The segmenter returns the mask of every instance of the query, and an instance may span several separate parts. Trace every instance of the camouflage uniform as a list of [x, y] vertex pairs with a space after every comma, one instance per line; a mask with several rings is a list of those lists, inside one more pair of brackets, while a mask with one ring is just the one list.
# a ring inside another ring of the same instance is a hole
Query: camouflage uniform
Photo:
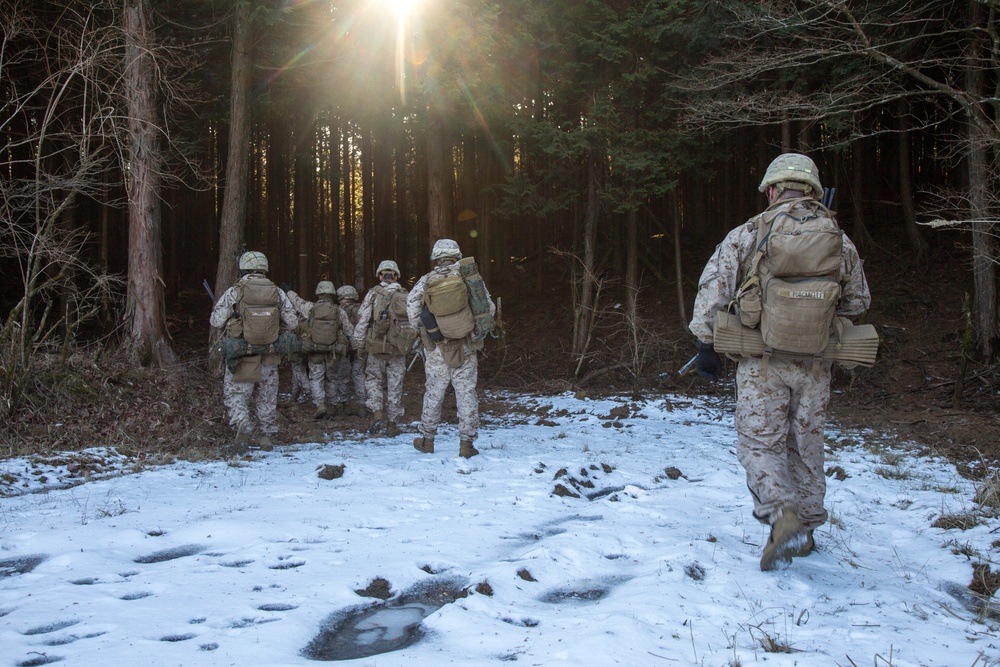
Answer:
[[341, 311], [346, 313], [347, 319], [351, 326], [346, 331], [350, 341], [350, 349], [349, 354], [339, 359], [335, 375], [336, 379], [335, 400], [337, 404], [346, 405], [350, 404], [352, 394], [357, 404], [364, 405], [366, 401], [366, 386], [365, 367], [366, 355], [363, 349], [354, 338], [354, 329], [357, 325], [360, 306], [353, 300], [341, 299]]
[[[737, 403], [735, 417], [738, 459], [745, 470], [754, 505], [754, 516], [763, 523], [774, 523], [782, 506], [793, 504], [799, 508], [799, 520], [804, 528], [813, 529], [826, 521], [824, 459], [824, 432], [826, 409], [830, 395], [831, 361], [821, 362], [815, 373], [812, 361], [802, 361], [772, 356], [763, 375], [761, 358], [740, 359], [737, 369]], [[690, 330], [703, 343], [712, 343], [714, 314], [728, 305], [742, 282], [755, 246], [756, 232], [752, 219], [728, 233], [709, 260], [700, 278]], [[838, 315], [851, 316], [864, 312], [870, 304], [870, 294], [863, 270], [863, 264], [853, 243], [844, 234], [841, 265], [842, 296], [837, 308]], [[779, 205], [792, 208], [795, 202]]]
[[298, 402], [305, 402], [310, 394], [309, 373], [307, 360], [304, 355], [297, 355], [290, 359], [292, 378], [291, 394], [293, 399]]
[[[307, 372], [307, 386], [314, 406], [331, 405], [335, 402], [337, 392], [336, 383], [336, 373], [338, 358], [334, 351], [324, 352], [305, 353]], [[289, 292], [288, 296], [296, 311], [300, 322], [307, 322], [316, 303], [303, 299], [294, 292]], [[338, 308], [338, 312], [340, 331], [346, 336], [350, 336], [353, 330], [347, 315], [342, 308]]]
[[[396, 423], [402, 418], [404, 411], [402, 403], [403, 384], [406, 354], [369, 354], [365, 363], [366, 393], [365, 407], [374, 414], [385, 410], [385, 417], [391, 422]], [[373, 322], [373, 310], [376, 293], [374, 288], [366, 293], [358, 312], [358, 319], [352, 338], [355, 349], [362, 349], [369, 328]], [[403, 287], [398, 283], [381, 281], [380, 286], [390, 293]]]
[[[305, 355], [300, 354], [298, 355], [293, 355], [289, 358], [289, 362], [292, 375], [291, 392], [291, 396], [294, 401], [301, 403], [306, 402], [311, 393], [310, 389], [308, 367]], [[296, 310], [300, 325], [305, 320], [299, 311], [298, 302], [303, 300], [293, 291], [289, 290], [286, 293]]]
[[[256, 430], [267, 436], [274, 436], [277, 432], [276, 418], [277, 408], [278, 378], [278, 366], [281, 355], [271, 354], [260, 355], [260, 381], [239, 382], [234, 380], [232, 372], [226, 367], [224, 378], [224, 403], [227, 409], [230, 425], [236, 428], [245, 420], [251, 422], [249, 412], [249, 402], [251, 397], [255, 397]], [[216, 303], [210, 317], [210, 325], [223, 330], [234, 313], [234, 307], [239, 302], [238, 289], [248, 276], [244, 276], [236, 284], [225, 291]], [[280, 312], [282, 328], [293, 331], [296, 327], [298, 320], [292, 304], [285, 293], [279, 289]]]
[[[478, 353], [470, 344], [470, 334], [460, 343], [462, 362], [456, 369], [446, 363], [440, 344], [425, 350], [425, 390], [419, 431], [424, 438], [434, 438], [441, 419], [442, 406], [449, 383], [454, 387], [459, 424], [460, 440], [475, 441], [478, 436], [479, 419], [477, 390], [478, 372]], [[423, 296], [428, 279], [434, 276], [460, 275], [459, 264], [453, 264], [438, 267], [422, 277], [414, 286], [407, 297], [407, 313], [410, 325], [420, 329], [420, 313], [423, 307]], [[487, 291], [491, 313], [495, 314], [496, 307]]]

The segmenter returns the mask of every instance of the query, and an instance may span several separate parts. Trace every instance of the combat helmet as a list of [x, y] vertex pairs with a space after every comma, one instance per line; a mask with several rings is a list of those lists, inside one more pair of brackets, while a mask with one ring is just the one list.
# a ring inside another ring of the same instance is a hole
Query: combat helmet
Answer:
[[239, 260], [239, 269], [242, 271], [263, 272], [267, 272], [269, 267], [267, 258], [263, 253], [256, 251], [247, 251], [242, 254]]
[[818, 196], [822, 194], [823, 190], [819, 177], [818, 169], [812, 159], [805, 155], [797, 153], [784, 153], [775, 158], [768, 167], [758, 189], [763, 193], [769, 186], [780, 183], [795, 183], [807, 185], [812, 189], [812, 193]]
[[324, 295], [336, 295], [337, 293], [333, 283], [331, 281], [323, 280], [318, 283], [315, 292], [317, 296]]
[[434, 243], [431, 253], [430, 258], [432, 262], [445, 258], [450, 258], [457, 261], [463, 257], [459, 246], [457, 242], [451, 239], [440, 239]]
[[348, 298], [356, 301], [359, 299], [359, 295], [355, 287], [351, 285], [344, 285], [337, 289], [337, 295], [338, 299]]
[[399, 268], [396, 262], [392, 260], [384, 260], [379, 264], [374, 277], [381, 279], [381, 274], [384, 272], [389, 271], [394, 272], [397, 278], [400, 276]]

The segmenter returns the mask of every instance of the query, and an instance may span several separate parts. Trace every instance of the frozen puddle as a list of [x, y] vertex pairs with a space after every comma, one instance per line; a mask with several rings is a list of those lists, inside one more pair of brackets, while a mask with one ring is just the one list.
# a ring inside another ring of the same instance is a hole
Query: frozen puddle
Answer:
[[420, 641], [424, 635], [422, 620], [443, 606], [467, 595], [463, 582], [451, 580], [423, 585], [388, 601], [346, 610], [329, 618], [320, 633], [303, 651], [304, 656], [314, 660], [331, 661], [364, 658], [403, 649]]

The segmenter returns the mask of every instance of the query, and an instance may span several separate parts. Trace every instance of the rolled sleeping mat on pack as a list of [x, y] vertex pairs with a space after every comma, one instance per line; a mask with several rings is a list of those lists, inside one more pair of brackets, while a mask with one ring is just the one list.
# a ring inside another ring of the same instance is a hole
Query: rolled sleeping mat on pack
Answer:
[[281, 331], [274, 343], [266, 345], [255, 345], [247, 343], [242, 337], [223, 336], [215, 345], [215, 350], [220, 354], [232, 371], [242, 357], [271, 353], [288, 356], [300, 353], [302, 349], [302, 344], [298, 336], [290, 331]]
[[420, 320], [427, 334], [432, 341], [437, 342], [444, 340], [444, 336], [441, 332], [434, 314], [430, 312], [429, 308], [425, 305], [420, 312]]
[[463, 257], [459, 262], [459, 270], [467, 286], [469, 295], [469, 305], [475, 319], [474, 338], [481, 341], [495, 329], [495, 320], [490, 308], [490, 303], [485, 286], [474, 257]]
[[[823, 359], [836, 361], [846, 368], [851, 368], [858, 365], [869, 367], [875, 364], [878, 350], [879, 337], [873, 325], [869, 324], [856, 326], [845, 318], [837, 318], [833, 332], [822, 355]], [[716, 312], [714, 327], [714, 348], [718, 353], [731, 355], [737, 357], [761, 357], [766, 353], [760, 328], [749, 328], [742, 325], [738, 314], [725, 311]], [[811, 359], [811, 355], [794, 354], [773, 350], [771, 356], [784, 358]]]

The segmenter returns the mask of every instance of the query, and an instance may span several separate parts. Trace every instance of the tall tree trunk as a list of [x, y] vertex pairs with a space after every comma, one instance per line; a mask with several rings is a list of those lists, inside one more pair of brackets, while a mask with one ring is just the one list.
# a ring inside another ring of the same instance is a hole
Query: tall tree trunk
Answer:
[[343, 130], [341, 135], [342, 161], [342, 176], [343, 192], [342, 199], [344, 234], [344, 244], [347, 249], [345, 259], [351, 282], [363, 293], [365, 285], [369, 284], [368, 271], [364, 265], [364, 246], [363, 241], [358, 239], [354, 210], [355, 198], [355, 173], [352, 149], [353, 141], [353, 128], [350, 123], [345, 121], [342, 126]]
[[[975, 288], [975, 318], [979, 349], [985, 359], [992, 359], [993, 346], [998, 333], [997, 310], [996, 257], [993, 236], [995, 232], [993, 213], [989, 203], [991, 191], [991, 173], [987, 146], [990, 142], [983, 124], [988, 122], [977, 105], [967, 107], [969, 152], [967, 160], [973, 253], [973, 276]], [[976, 99], [981, 99], [985, 87], [984, 76], [978, 62], [986, 49], [983, 35], [977, 35], [970, 44], [966, 77], [966, 90]], [[984, 8], [975, 0], [970, 0], [971, 25], [976, 26], [984, 25]]]
[[217, 296], [234, 283], [238, 275], [238, 257], [244, 240], [247, 202], [248, 168], [250, 149], [250, 116], [249, 93], [251, 78], [251, 20], [249, 3], [236, 2], [233, 19], [233, 41], [231, 55], [231, 79], [230, 120], [225, 182], [220, 229], [219, 258], [215, 282], [215, 291]]
[[910, 144], [911, 140], [909, 129], [909, 101], [901, 99], [896, 102], [896, 116], [898, 120], [898, 127], [897, 142], [899, 165], [899, 194], [902, 206], [907, 237], [915, 256], [918, 261], [925, 259], [928, 251], [928, 245], [916, 223], [916, 214], [913, 194]]
[[678, 191], [676, 187], [670, 194], [670, 204], [672, 213], [673, 225], [675, 270], [677, 286], [677, 293], [680, 323], [686, 325], [688, 321], [686, 313], [685, 295], [683, 282], [682, 249], [682, 211]]
[[330, 176], [330, 208], [331, 242], [333, 246], [331, 253], [332, 262], [330, 278], [338, 284], [354, 284], [354, 278], [349, 268], [354, 265], [350, 262], [350, 250], [343, 232], [341, 212], [341, 188], [340, 184], [344, 176], [341, 167], [340, 147], [342, 139], [342, 121], [331, 121], [330, 131], [329, 162], [328, 172]]
[[376, 231], [374, 225], [374, 198], [373, 185], [374, 149], [373, 132], [371, 128], [361, 129], [362, 136], [360, 141], [362, 221], [363, 235], [366, 259], [365, 264], [365, 270], [373, 274], [379, 263], [384, 259], [392, 259], [383, 256], [384, 249], [377, 242]]
[[393, 183], [392, 173], [393, 169], [391, 137], [391, 117], [387, 114], [380, 114], [373, 136], [373, 171], [372, 178], [373, 220], [376, 232], [378, 255], [394, 259], [400, 266], [402, 272], [405, 265], [402, 257], [397, 254], [396, 241], [398, 221], [394, 218], [392, 205]]
[[308, 116], [300, 120], [294, 142], [294, 189], [291, 227], [294, 231], [295, 246], [297, 250], [294, 266], [297, 286], [300, 294], [311, 296], [315, 285], [311, 271], [311, 261], [317, 248], [313, 242], [315, 219], [315, 203], [314, 188], [316, 156], [312, 117]]
[[866, 149], [864, 140], [853, 143], [852, 150], [852, 199], [854, 214], [854, 223], [850, 237], [860, 251], [872, 246], [872, 239], [865, 222], [864, 209], [864, 203], [866, 195], [865, 185], [870, 177], [870, 170], [866, 167], [871, 165], [866, 159], [862, 159], [862, 154]]
[[126, 103], [128, 111], [129, 221], [128, 285], [126, 307], [127, 338], [125, 347], [145, 365], [150, 362], [163, 366], [173, 363], [176, 358], [168, 340], [165, 316], [162, 272], [161, 217], [159, 193], [161, 178], [161, 154], [158, 142], [159, 123], [156, 116], [156, 71], [152, 53], [154, 38], [150, 22], [149, 0], [126, 0], [124, 15], [126, 39], [125, 57]]
[[395, 226], [398, 231], [395, 241], [394, 254], [399, 257], [416, 257], [416, 272], [420, 274], [426, 265], [425, 247], [416, 242], [407, 206], [410, 189], [408, 185], [408, 149], [406, 141], [407, 135], [401, 119], [394, 116], [391, 121], [393, 125], [392, 140], [394, 171], [392, 185], [394, 196], [394, 212]]
[[638, 272], [639, 257], [638, 236], [638, 216], [634, 209], [627, 212], [626, 225], [626, 269], [625, 273], [627, 314], [629, 322], [634, 326], [636, 322], [636, 308], [639, 287]]
[[433, 244], [436, 240], [450, 236], [450, 222], [452, 218], [452, 185], [453, 179], [451, 174], [450, 143], [446, 141], [446, 134], [443, 120], [438, 111], [431, 106], [428, 111], [426, 144], [427, 156], [428, 222], [429, 243]]
[[593, 328], [595, 302], [596, 268], [595, 255], [598, 200], [597, 187], [596, 160], [592, 154], [587, 154], [587, 201], [584, 216], [583, 233], [583, 256], [579, 282], [579, 297], [576, 315], [575, 338], [573, 342], [573, 351], [575, 359], [574, 377], [579, 378], [584, 370], [584, 363]]
[[971, 125], [970, 130], [972, 144], [968, 158], [970, 215], [972, 220], [973, 274], [975, 289], [975, 315], [979, 349], [985, 359], [992, 359], [993, 345], [997, 335], [997, 296], [993, 231], [993, 222], [989, 205], [989, 176], [984, 138], [977, 125]]

